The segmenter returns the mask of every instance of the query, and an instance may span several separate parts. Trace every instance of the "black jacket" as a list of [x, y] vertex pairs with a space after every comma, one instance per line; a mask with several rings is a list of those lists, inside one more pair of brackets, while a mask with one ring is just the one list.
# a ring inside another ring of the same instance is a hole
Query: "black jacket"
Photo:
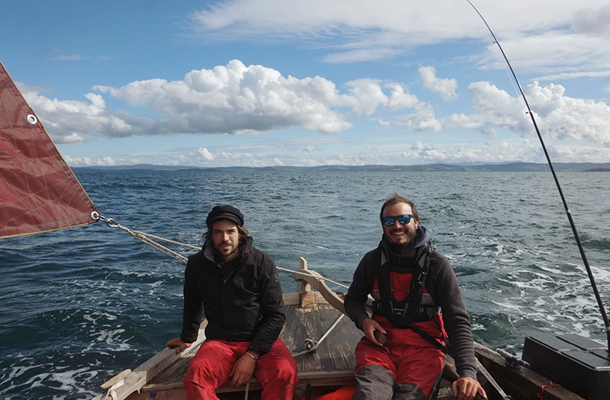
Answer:
[[203, 311], [209, 323], [205, 331], [207, 339], [252, 342], [249, 349], [263, 354], [267, 353], [280, 334], [285, 319], [281, 288], [274, 262], [268, 255], [252, 246], [252, 240], [249, 236], [245, 243], [240, 246], [240, 255], [227, 265], [223, 265], [219, 258], [215, 260], [213, 244], [206, 242], [200, 252], [189, 257], [185, 273], [183, 325], [181, 339], [185, 342], [190, 343], [196, 340]]

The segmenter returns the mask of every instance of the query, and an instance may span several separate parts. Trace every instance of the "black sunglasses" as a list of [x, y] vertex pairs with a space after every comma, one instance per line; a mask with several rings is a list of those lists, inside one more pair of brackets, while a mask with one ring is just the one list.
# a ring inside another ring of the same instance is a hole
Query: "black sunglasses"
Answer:
[[384, 225], [388, 227], [392, 226], [394, 225], [396, 220], [402, 225], [404, 225], [409, 224], [414, 215], [411, 214], [406, 214], [404, 215], [388, 217], [382, 217], [381, 220], [383, 224]]

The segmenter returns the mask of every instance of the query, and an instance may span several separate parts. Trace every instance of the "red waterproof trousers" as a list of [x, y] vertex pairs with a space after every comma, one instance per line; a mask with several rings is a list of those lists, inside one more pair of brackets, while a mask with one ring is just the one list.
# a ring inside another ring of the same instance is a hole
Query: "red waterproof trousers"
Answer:
[[[217, 399], [216, 390], [229, 382], [229, 375], [233, 366], [245, 353], [248, 349], [250, 342], [231, 342], [216, 340], [208, 340], [203, 343], [193, 360], [184, 381], [184, 385], [187, 390], [187, 399], [192, 400], [200, 400]], [[262, 399], [267, 400], [271, 399], [292, 400], [297, 382], [297, 366], [290, 352], [282, 340], [278, 339], [274, 344], [269, 352], [259, 357], [257, 361], [254, 374], [263, 386]]]
[[[408, 329], [391, 328], [387, 325], [383, 327], [387, 332], [387, 339], [384, 347], [379, 347], [363, 337], [356, 348], [356, 373], [368, 375], [383, 374], [383, 370], [364, 367], [379, 366], [391, 373], [395, 382], [388, 381], [388, 392], [392, 393], [392, 385], [400, 386], [404, 385], [417, 387], [426, 399], [430, 397], [430, 392], [443, 368], [444, 353], [432, 344], [428, 342], [413, 331]], [[379, 376], [367, 376], [365, 381], [370, 381], [372, 385], [378, 387], [370, 389], [369, 393], [384, 393], [380, 385], [385, 385], [383, 377]], [[393, 398], [412, 398], [408, 396]], [[365, 384], [359, 380], [360, 385]], [[371, 394], [366, 397], [371, 398]]]

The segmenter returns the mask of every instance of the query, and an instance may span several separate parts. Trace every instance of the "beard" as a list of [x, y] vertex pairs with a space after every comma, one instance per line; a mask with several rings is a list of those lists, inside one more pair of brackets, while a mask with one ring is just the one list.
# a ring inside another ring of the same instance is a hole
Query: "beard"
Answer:
[[394, 252], [403, 255], [412, 249], [417, 233], [415, 229], [411, 229], [404, 227], [400, 227], [391, 230], [391, 231], [385, 234], [385, 239], [391, 246]]
[[232, 258], [236, 256], [240, 249], [239, 242], [235, 244], [229, 241], [224, 241], [214, 245], [214, 249], [216, 254], [226, 260], [227, 259]]

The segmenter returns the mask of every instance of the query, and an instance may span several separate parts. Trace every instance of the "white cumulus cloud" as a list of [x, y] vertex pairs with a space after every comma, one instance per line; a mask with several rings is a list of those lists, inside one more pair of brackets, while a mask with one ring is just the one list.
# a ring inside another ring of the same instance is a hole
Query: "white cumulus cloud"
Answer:
[[[564, 140], [568, 139], [605, 145], [610, 145], [610, 107], [605, 103], [565, 96], [565, 89], [560, 85], [541, 86], [535, 82], [523, 88], [541, 133], [547, 137]], [[528, 137], [536, 133], [525, 105], [520, 97], [514, 97], [487, 82], [477, 82], [470, 85], [469, 89], [473, 97], [472, 105], [477, 113], [471, 115], [457, 114], [450, 116], [447, 121], [449, 125], [471, 129], [475, 129], [488, 134], [495, 134], [498, 129], [507, 129]]]
[[225, 66], [218, 66], [210, 70], [196, 70], [189, 72], [182, 81], [168, 81], [161, 79], [134, 82], [119, 88], [96, 85], [95, 89], [136, 106], [145, 107], [155, 112], [159, 118], [152, 127], [153, 133], [165, 134], [172, 133], [239, 133], [250, 132], [259, 133], [278, 129], [303, 128], [324, 133], [333, 133], [348, 129], [353, 125], [332, 107], [342, 106], [346, 100], [331, 81], [318, 77], [301, 79], [283, 76], [276, 70], [258, 65], [245, 66], [241, 61], [233, 60]]
[[[194, 70], [186, 74], [183, 80], [173, 81], [158, 78], [133, 82], [121, 87], [93, 86], [100, 93], [86, 93], [84, 101], [50, 99], [27, 87], [23, 87], [23, 93], [28, 101], [38, 113], [56, 143], [73, 143], [90, 141], [100, 136], [119, 137], [142, 135], [203, 134], [260, 134], [265, 132], [299, 128], [321, 133], [329, 134], [350, 130], [353, 126], [352, 117], [369, 116], [381, 111], [398, 112], [407, 109], [416, 110], [409, 118], [417, 130], [438, 129], [431, 121], [429, 105], [421, 101], [401, 84], [364, 78], [346, 82], [343, 92], [332, 81], [318, 76], [299, 79], [291, 76], [285, 77], [277, 70], [259, 65], [246, 66], [240, 60], [232, 60], [225, 66], [217, 66], [211, 69]], [[146, 115], [136, 115], [124, 110], [115, 110], [108, 107], [104, 95], [121, 100], [132, 106], [147, 109]]]
[[438, 95], [445, 100], [453, 100], [457, 98], [457, 94], [456, 92], [458, 85], [456, 79], [442, 78], [438, 78], [436, 75], [436, 69], [431, 66], [423, 66], [419, 68], [419, 74], [425, 88]]
[[207, 161], [211, 161], [214, 160], [215, 156], [206, 148], [199, 148], [197, 152], [200, 157]]

